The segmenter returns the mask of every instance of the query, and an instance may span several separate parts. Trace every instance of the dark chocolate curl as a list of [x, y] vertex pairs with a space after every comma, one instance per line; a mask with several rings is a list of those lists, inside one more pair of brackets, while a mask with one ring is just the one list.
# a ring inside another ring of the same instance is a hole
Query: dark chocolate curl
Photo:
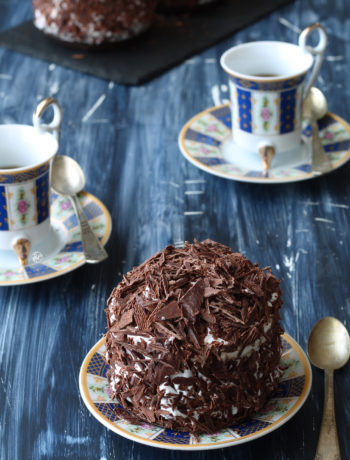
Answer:
[[122, 329], [133, 322], [133, 310], [129, 310], [123, 313], [120, 319], [115, 326], [119, 329]]
[[155, 316], [157, 320], [158, 319], [163, 321], [165, 320], [177, 318], [181, 316], [181, 311], [179, 307], [179, 305], [176, 301], [172, 301], [159, 310]]
[[180, 300], [180, 304], [183, 308], [184, 316], [192, 322], [194, 322], [196, 316], [200, 312], [200, 308], [204, 298], [204, 283], [203, 279], [198, 279], [195, 283], [186, 293]]

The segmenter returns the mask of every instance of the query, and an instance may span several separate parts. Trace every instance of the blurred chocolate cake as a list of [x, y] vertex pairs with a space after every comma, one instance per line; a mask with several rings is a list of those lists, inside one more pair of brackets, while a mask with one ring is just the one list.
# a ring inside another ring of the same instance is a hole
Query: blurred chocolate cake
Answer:
[[153, 14], [156, 4], [156, 0], [40, 0], [33, 0], [34, 25], [48, 35], [66, 44], [86, 46], [90, 47], [121, 42], [134, 37], [147, 29], [153, 21]]
[[261, 269], [240, 254], [232, 252], [230, 248], [210, 240], [202, 242], [186, 243], [184, 248], [169, 246], [126, 274], [123, 279], [110, 295], [107, 310], [106, 359], [110, 366], [108, 377], [113, 396], [123, 405], [115, 410], [123, 418], [133, 420], [139, 419], [168, 428], [195, 433], [212, 432], [231, 425], [260, 410], [277, 385], [280, 377], [281, 333], [279, 310], [282, 304], [279, 279], [272, 275], [269, 267]]

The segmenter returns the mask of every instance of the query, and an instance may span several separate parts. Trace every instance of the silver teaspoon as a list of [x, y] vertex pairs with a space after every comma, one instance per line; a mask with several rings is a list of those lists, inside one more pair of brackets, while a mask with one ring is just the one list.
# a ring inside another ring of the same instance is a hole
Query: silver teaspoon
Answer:
[[55, 159], [52, 166], [51, 183], [51, 187], [57, 194], [69, 196], [71, 200], [80, 225], [82, 242], [85, 259], [89, 263], [97, 263], [102, 261], [108, 257], [107, 253], [97, 237], [92, 230], [80, 205], [77, 195], [85, 187], [85, 177], [83, 172], [78, 163], [70, 157], [64, 155], [58, 155]]

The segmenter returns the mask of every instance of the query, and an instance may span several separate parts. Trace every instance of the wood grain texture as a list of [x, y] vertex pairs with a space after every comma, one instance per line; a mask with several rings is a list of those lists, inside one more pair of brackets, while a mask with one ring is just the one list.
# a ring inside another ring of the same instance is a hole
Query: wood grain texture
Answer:
[[[62, 104], [64, 117], [60, 152], [72, 156], [82, 165], [87, 177], [87, 190], [100, 198], [110, 210], [113, 221], [112, 237], [107, 246], [111, 258], [97, 266], [85, 266], [60, 278], [36, 285], [0, 288], [0, 459], [71, 459], [248, 460], [252, 459], [297, 460], [313, 458], [316, 448], [323, 404], [323, 374], [314, 369], [314, 381], [310, 397], [297, 415], [279, 430], [248, 444], [220, 450], [194, 453], [175, 452], [142, 446], [110, 432], [90, 416], [79, 395], [78, 376], [80, 365], [86, 353], [105, 331], [104, 306], [110, 291], [124, 273], [167, 244], [209, 237], [228, 245], [262, 265], [271, 265], [275, 274], [281, 278], [284, 296], [283, 325], [304, 349], [311, 326], [323, 316], [332, 315], [350, 325], [350, 238], [350, 164], [331, 174], [308, 182], [271, 186], [237, 183], [211, 176], [195, 168], [182, 157], [177, 146], [177, 136], [182, 125], [195, 114], [227, 97], [225, 76], [217, 63], [223, 51], [232, 45], [251, 40], [276, 39], [297, 42], [297, 30], [319, 19], [329, 32], [329, 47], [317, 84], [327, 95], [330, 110], [350, 121], [350, 91], [347, 79], [350, 56], [350, 26], [346, 0], [298, 0], [143, 86], [127, 88], [8, 51], [0, 49], [0, 123], [30, 123], [32, 111], [39, 100], [52, 95]], [[350, 458], [350, 440], [348, 434], [350, 415], [350, 366], [335, 374], [336, 410], [340, 442], [343, 458]], [[0, 0], [0, 30], [31, 18], [30, 2], [22, 0]], [[192, 190], [203, 193], [188, 194]]]

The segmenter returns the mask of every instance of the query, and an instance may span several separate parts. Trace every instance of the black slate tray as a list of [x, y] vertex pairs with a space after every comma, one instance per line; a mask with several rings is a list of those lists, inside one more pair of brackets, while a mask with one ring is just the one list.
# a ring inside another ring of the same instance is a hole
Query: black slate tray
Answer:
[[141, 84], [151, 79], [191, 56], [205, 49], [276, 9], [291, 2], [291, 0], [225, 0], [213, 6], [201, 9], [191, 14], [185, 15], [159, 17], [154, 26], [144, 35], [113, 49], [83, 50], [68, 48], [46, 37], [32, 25], [31, 20], [13, 28], [0, 33], [0, 46], [79, 71], [118, 83], [136, 85]]

